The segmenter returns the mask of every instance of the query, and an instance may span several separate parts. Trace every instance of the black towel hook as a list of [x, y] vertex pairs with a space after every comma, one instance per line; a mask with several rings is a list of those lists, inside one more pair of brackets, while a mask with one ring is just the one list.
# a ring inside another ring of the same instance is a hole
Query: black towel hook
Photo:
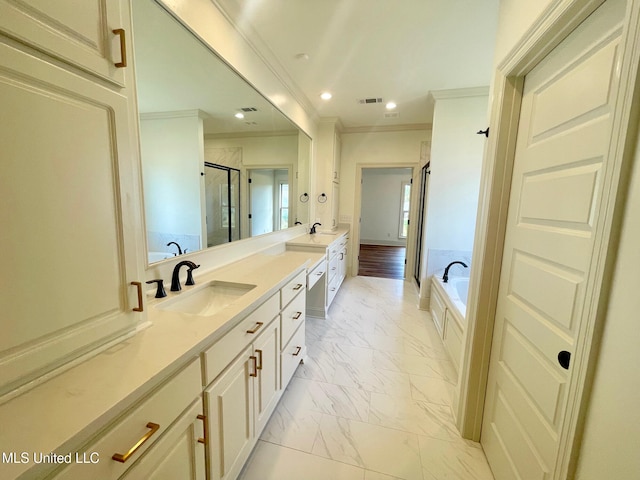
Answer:
[[488, 139], [489, 133], [489, 127], [487, 127], [486, 130], [480, 130], [477, 132], [475, 133], [479, 134], [482, 134], [486, 136]]

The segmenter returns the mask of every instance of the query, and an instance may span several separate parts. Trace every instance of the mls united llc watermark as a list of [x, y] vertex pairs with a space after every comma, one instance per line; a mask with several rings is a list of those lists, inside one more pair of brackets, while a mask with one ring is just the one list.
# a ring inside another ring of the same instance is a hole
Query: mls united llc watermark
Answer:
[[47, 454], [40, 452], [2, 452], [2, 463], [5, 464], [69, 464], [73, 463], [84, 464], [97, 464], [100, 460], [98, 452], [79, 452], [64, 454], [57, 454], [53, 452]]

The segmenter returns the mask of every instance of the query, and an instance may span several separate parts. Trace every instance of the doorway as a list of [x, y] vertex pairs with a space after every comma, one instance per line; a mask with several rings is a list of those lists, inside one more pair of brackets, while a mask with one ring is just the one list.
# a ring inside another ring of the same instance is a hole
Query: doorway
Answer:
[[[483, 418], [481, 441], [496, 479], [538, 478], [542, 480], [567, 477], [587, 368], [588, 356], [598, 309], [599, 290], [605, 281], [603, 270], [606, 255], [598, 255], [606, 246], [607, 231], [611, 228], [612, 214], [606, 207], [615, 195], [616, 166], [621, 160], [612, 153], [611, 142], [616, 140], [615, 121], [621, 114], [616, 107], [619, 89], [621, 36], [625, 2], [608, 0], [524, 75], [503, 249]], [[577, 86], [584, 88], [576, 95]]]
[[290, 178], [289, 170], [285, 168], [262, 168], [248, 170], [249, 204], [249, 229], [251, 237], [289, 228], [290, 203]]
[[407, 242], [410, 222], [409, 218], [411, 204], [412, 168], [362, 168], [361, 184], [360, 249], [358, 275], [398, 279], [405, 279]]

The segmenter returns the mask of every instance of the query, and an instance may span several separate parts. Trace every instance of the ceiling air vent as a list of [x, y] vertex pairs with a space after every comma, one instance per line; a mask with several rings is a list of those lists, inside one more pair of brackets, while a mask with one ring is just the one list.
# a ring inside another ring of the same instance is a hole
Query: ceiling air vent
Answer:
[[379, 97], [372, 97], [374, 98], [369, 98], [359, 99], [358, 102], [360, 104], [374, 104], [383, 103], [383, 99]]
[[384, 114], [384, 118], [397, 118], [399, 117], [399, 113], [397, 112], [385, 112]]
[[246, 125], [250, 126], [254, 126], [258, 125], [258, 123], [254, 121], [250, 121], [252, 122], [245, 122]]
[[254, 112], [258, 111], [258, 109], [254, 107], [243, 107], [239, 109], [239, 110], [246, 113], [247, 112]]

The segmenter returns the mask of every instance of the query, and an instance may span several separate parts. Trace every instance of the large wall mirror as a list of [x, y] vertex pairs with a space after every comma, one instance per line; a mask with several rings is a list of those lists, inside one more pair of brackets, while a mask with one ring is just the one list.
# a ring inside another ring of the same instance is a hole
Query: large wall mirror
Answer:
[[308, 197], [311, 140], [180, 23], [153, 0], [136, 0], [133, 4], [133, 15], [136, 79], [140, 121], [141, 148], [148, 259], [150, 264], [171, 257], [180, 252], [190, 252], [291, 227], [297, 222], [309, 223]]

